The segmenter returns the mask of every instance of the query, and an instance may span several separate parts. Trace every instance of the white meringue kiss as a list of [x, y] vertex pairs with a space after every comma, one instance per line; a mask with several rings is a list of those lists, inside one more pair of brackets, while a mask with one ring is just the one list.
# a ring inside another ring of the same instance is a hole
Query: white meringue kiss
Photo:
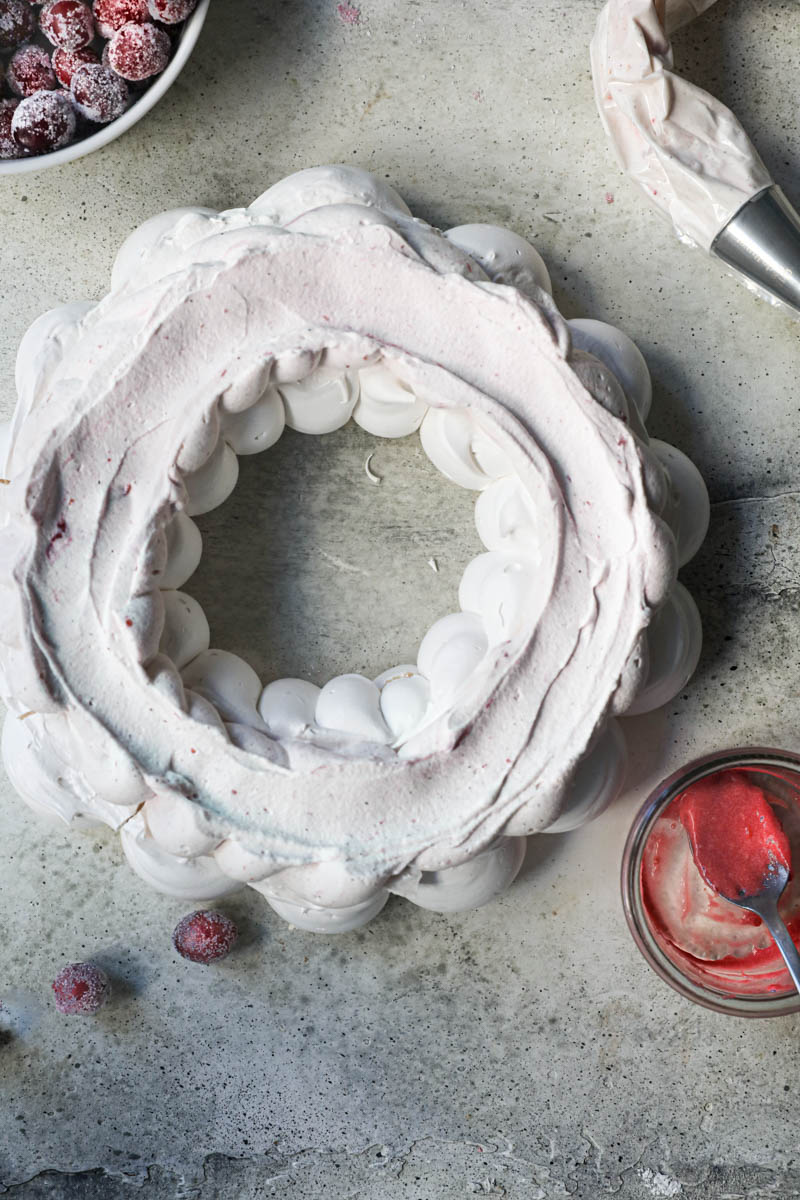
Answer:
[[459, 589], [459, 601], [462, 611], [476, 613], [481, 617], [490, 645], [497, 645], [522, 633], [528, 623], [536, 594], [536, 579], [535, 566], [529, 558], [500, 553], [488, 553], [477, 557], [469, 563], [462, 577]]
[[139, 813], [123, 826], [120, 833], [122, 849], [129, 864], [140, 877], [157, 891], [183, 900], [208, 901], [220, 898], [239, 889], [242, 884], [224, 875], [212, 857], [204, 855], [188, 858], [170, 853], [160, 847], [148, 830], [144, 813]]
[[480, 264], [493, 281], [514, 287], [528, 295], [536, 288], [552, 294], [552, 285], [546, 265], [538, 251], [522, 237], [507, 229], [487, 224], [471, 224], [452, 228], [446, 231], [444, 236], [467, 253]]
[[336, 730], [357, 736], [367, 741], [387, 743], [391, 740], [391, 734], [381, 714], [381, 690], [370, 680], [357, 674], [345, 674], [331, 680], [323, 686], [317, 699], [315, 713], [316, 724], [322, 728]]
[[74, 303], [51, 310], [38, 317], [28, 329], [22, 339], [16, 356], [15, 381], [19, 406], [17, 417], [27, 415], [37, 393], [44, 389], [52, 372], [58, 365], [71, 344], [78, 338], [83, 320], [96, 306], [92, 301]]
[[285, 416], [284, 405], [277, 388], [269, 388], [255, 403], [241, 411], [225, 415], [222, 422], [222, 428], [225, 439], [233, 451], [238, 455], [251, 455], [268, 449], [278, 441], [285, 427]]
[[175, 663], [179, 670], [185, 667], [201, 652], [208, 649], [210, 644], [210, 631], [208, 621], [202, 608], [196, 600], [186, 593], [175, 590], [163, 592], [165, 615], [159, 650]]
[[438, 707], [444, 707], [452, 700], [461, 686], [473, 673], [484, 657], [488, 648], [488, 640], [485, 627], [480, 617], [473, 612], [461, 612], [448, 615], [435, 623], [422, 640], [418, 655], [419, 672], [430, 681], [431, 700]]
[[171, 242], [181, 238], [192, 240], [207, 233], [208, 218], [215, 218], [219, 215], [211, 209], [195, 207], [182, 207], [158, 214], [144, 222], [124, 241], [117, 254], [112, 268], [111, 281], [112, 290], [116, 291], [145, 271], [148, 260], [153, 258]]
[[353, 418], [358, 425], [375, 436], [393, 438], [407, 436], [418, 429], [427, 411], [427, 405], [415, 396], [413, 390], [406, 384], [385, 364], [376, 364], [359, 370], [359, 399], [353, 411]]
[[187, 798], [170, 791], [155, 794], [145, 802], [143, 812], [147, 830], [161, 849], [180, 858], [194, 858], [211, 853], [219, 843], [219, 837], [210, 831], [208, 818], [204, 810]]
[[239, 657], [227, 651], [215, 649], [209, 649], [197, 655], [182, 672], [183, 683], [213, 704], [225, 721], [261, 727], [257, 706], [262, 687], [259, 677], [249, 664]]
[[647, 631], [649, 666], [646, 682], [628, 709], [630, 716], [649, 712], [667, 703], [682, 690], [696, 669], [702, 647], [702, 624], [695, 602], [682, 584], [676, 582], [672, 593], [665, 604], [656, 613]]
[[311, 683], [300, 679], [287, 678], [273, 681], [265, 687], [258, 702], [258, 711], [270, 735], [279, 738], [298, 738], [314, 724], [316, 707], [321, 688]]
[[164, 589], [181, 588], [194, 573], [202, 558], [202, 537], [197, 526], [186, 513], [178, 512], [166, 526], [166, 564], [159, 577], [159, 586]]
[[373, 896], [359, 904], [349, 906], [329, 907], [312, 904], [306, 901], [292, 901], [273, 896], [258, 882], [251, 884], [255, 889], [261, 891], [273, 911], [292, 927], [319, 934], [334, 934], [350, 932], [365, 925], [381, 912], [388, 899], [388, 893], [382, 890], [376, 891]]
[[318, 435], [334, 431], [347, 423], [353, 412], [358, 396], [358, 382], [350, 374], [319, 366], [312, 374], [297, 382], [280, 384], [279, 391], [284, 403], [286, 424], [298, 432]]
[[567, 802], [561, 816], [546, 829], [546, 833], [565, 833], [581, 827], [593, 820], [606, 810], [622, 791], [627, 767], [627, 748], [621, 728], [616, 720], [610, 720], [578, 766], [567, 788]]
[[477, 499], [475, 509], [475, 524], [480, 539], [487, 550], [526, 556], [537, 556], [537, 525], [541, 520], [531, 496], [527, 493], [517, 476], [507, 476], [496, 481], [486, 488]]
[[223, 503], [233, 491], [238, 480], [238, 461], [235, 453], [225, 441], [220, 439], [214, 452], [198, 470], [186, 474], [183, 481], [188, 497], [186, 511], [189, 516], [201, 515], [214, 509]]
[[671, 486], [663, 515], [676, 537], [679, 565], [683, 566], [695, 556], [706, 536], [710, 520], [710, 503], [706, 485], [694, 463], [676, 447], [654, 439], [650, 444], [650, 448], [666, 470]]
[[428, 680], [417, 671], [416, 667], [410, 665], [395, 668], [383, 673], [375, 682], [380, 689], [380, 706], [381, 714], [389, 729], [396, 745], [412, 734], [421, 724], [428, 708], [430, 697], [430, 686]]
[[343, 165], [310, 168], [297, 172], [273, 185], [250, 205], [250, 212], [276, 225], [286, 225], [305, 213], [319, 208], [344, 204], [353, 204], [375, 209], [388, 214], [396, 213], [410, 217], [410, 210], [394, 188], [364, 170]]
[[430, 408], [423, 419], [420, 429], [420, 439], [424, 450], [430, 460], [445, 477], [462, 487], [471, 490], [481, 490], [492, 482], [493, 476], [486, 471], [476, 455], [473, 443], [477, 433], [474, 418], [467, 410], [451, 410], [440, 408]]
[[[100, 794], [91, 792], [76, 777], [76, 772], [58, 751], [52, 723], [66, 724], [62, 716], [21, 715], [10, 712], [5, 717], [2, 733], [2, 753], [3, 763], [13, 787], [31, 809], [47, 820], [83, 826], [106, 825], [117, 831], [137, 809], [137, 805], [122, 805], [110, 802]], [[84, 791], [83, 801], [75, 791], [82, 786]], [[68, 734], [65, 728], [62, 737], [68, 741]]]
[[586, 351], [602, 361], [618, 379], [630, 403], [636, 407], [643, 422], [647, 419], [652, 404], [652, 386], [650, 374], [643, 355], [631, 338], [612, 324], [589, 318], [572, 318], [567, 323], [571, 331], [573, 345], [578, 349]]
[[5, 477], [7, 469], [8, 462], [11, 443], [12, 425], [10, 421], [0, 422], [0, 476]]
[[424, 872], [411, 872], [406, 876], [390, 881], [389, 890], [423, 908], [442, 913], [455, 913], [483, 906], [506, 890], [517, 875], [525, 858], [527, 839], [503, 837], [467, 861], [454, 867]]

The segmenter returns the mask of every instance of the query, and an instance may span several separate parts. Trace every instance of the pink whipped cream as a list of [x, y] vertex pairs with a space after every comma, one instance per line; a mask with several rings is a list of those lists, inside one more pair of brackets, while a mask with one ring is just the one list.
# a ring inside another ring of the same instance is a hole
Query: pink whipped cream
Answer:
[[623, 170], [643, 191], [650, 203], [670, 219], [678, 233], [708, 251], [719, 233], [745, 204], [772, 184], [771, 177], [741, 124], [727, 107], [704, 90], [677, 75], [672, 68], [671, 33], [710, 7], [714, 0], [609, 0], [600, 15], [590, 50], [596, 100], [601, 120]]

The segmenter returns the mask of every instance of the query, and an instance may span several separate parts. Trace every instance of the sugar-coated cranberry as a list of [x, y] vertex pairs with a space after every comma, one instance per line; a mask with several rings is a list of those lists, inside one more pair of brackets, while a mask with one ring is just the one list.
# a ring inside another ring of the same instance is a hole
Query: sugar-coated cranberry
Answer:
[[115, 32], [127, 23], [141, 23], [149, 21], [150, 16], [146, 0], [94, 0], [93, 10], [96, 27], [101, 36], [107, 39], [111, 38]]
[[238, 937], [238, 929], [230, 919], [220, 912], [208, 910], [198, 910], [182, 918], [173, 932], [173, 945], [181, 956], [194, 962], [207, 964], [227, 955]]
[[52, 0], [42, 10], [39, 22], [41, 30], [52, 44], [66, 50], [74, 50], [89, 44], [94, 36], [94, 22], [90, 7], [79, 0]]
[[52, 62], [53, 68], [58, 81], [64, 88], [69, 88], [75, 71], [80, 67], [87, 64], [97, 64], [99, 60], [97, 53], [91, 47], [83, 47], [73, 51], [69, 51], [58, 48], [53, 51]]
[[76, 122], [75, 110], [68, 94], [60, 91], [40, 91], [29, 97], [21, 100], [12, 117], [12, 135], [19, 146], [36, 154], [51, 152], [68, 144], [75, 136]]
[[24, 149], [18, 145], [13, 136], [11, 128], [14, 113], [19, 104], [18, 100], [7, 99], [9, 100], [0, 100], [0, 160], [24, 157], [26, 153]]
[[36, 26], [35, 18], [30, 5], [20, 0], [0, 0], [0, 49], [5, 50], [14, 49], [30, 39], [34, 34]]
[[130, 95], [127, 83], [111, 69], [101, 65], [92, 64], [79, 67], [73, 75], [71, 86], [72, 97], [78, 112], [89, 120], [102, 124], [106, 124], [120, 116], [130, 104]]
[[177, 24], [188, 18], [197, 5], [198, 0], [148, 0], [149, 11], [153, 19], [161, 21], [166, 24]]
[[[101, 62], [103, 66], [112, 69], [109, 54], [110, 41], [103, 44], [101, 55]], [[130, 80], [127, 81], [132, 93], [145, 90], [147, 84], [147, 80], [140, 82]]]
[[126, 80], [139, 81], [161, 73], [168, 64], [171, 50], [171, 42], [168, 34], [151, 23], [140, 24], [129, 23], [116, 32], [108, 45], [108, 61], [113, 70]]
[[108, 978], [98, 966], [89, 962], [68, 964], [58, 973], [52, 984], [56, 1006], [60, 1013], [69, 1015], [96, 1013], [109, 998], [110, 990]]
[[7, 80], [12, 92], [21, 97], [28, 97], [41, 90], [54, 90], [58, 84], [47, 50], [33, 43], [17, 50], [9, 62], [7, 72]]

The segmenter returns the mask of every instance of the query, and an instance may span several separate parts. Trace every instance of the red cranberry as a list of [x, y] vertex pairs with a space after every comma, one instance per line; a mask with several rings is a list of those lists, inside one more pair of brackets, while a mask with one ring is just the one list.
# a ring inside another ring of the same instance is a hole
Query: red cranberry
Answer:
[[28, 45], [17, 50], [9, 62], [7, 73], [7, 81], [12, 91], [22, 97], [28, 97], [41, 90], [52, 90], [56, 88], [57, 82], [47, 51], [38, 45]]
[[35, 17], [29, 4], [24, 3], [20, 0], [0, 0], [0, 49], [5, 50], [14, 49], [30, 39], [35, 31]]
[[168, 34], [150, 23], [142, 24], [129, 23], [116, 32], [108, 45], [108, 61], [113, 70], [125, 79], [132, 81], [139, 81], [161, 73], [169, 62], [171, 43]]
[[52, 57], [52, 63], [56, 77], [63, 87], [69, 88], [75, 71], [81, 66], [88, 64], [97, 64], [99, 60], [97, 53], [89, 47], [83, 47], [73, 51], [64, 50], [56, 47]]
[[68, 144], [75, 136], [76, 122], [75, 111], [68, 95], [60, 91], [41, 91], [21, 101], [13, 115], [12, 124], [12, 135], [19, 146], [36, 154], [54, 151]]
[[[138, 81], [128, 80], [128, 85], [132, 95], [143, 92], [147, 88], [148, 81], [146, 80], [139, 82]], [[110, 61], [109, 52], [110, 42], [105, 42], [102, 47], [101, 62], [103, 66], [112, 69]]]
[[24, 157], [26, 153], [14, 140], [11, 129], [13, 116], [20, 101], [10, 100], [0, 100], [0, 160]]
[[207, 910], [198, 910], [182, 918], [173, 932], [173, 943], [175, 948], [182, 957], [194, 962], [207, 964], [227, 955], [238, 937], [238, 929], [230, 919], [220, 912]]
[[73, 50], [88, 45], [94, 37], [94, 24], [91, 9], [79, 0], [51, 0], [41, 12], [39, 24], [42, 31], [52, 44], [66, 50]]
[[76, 109], [89, 120], [102, 124], [106, 124], [120, 116], [130, 104], [130, 95], [127, 83], [112, 70], [101, 65], [90, 64], [79, 67], [72, 77], [71, 90]]
[[146, 0], [94, 0], [93, 10], [96, 27], [102, 37], [110, 39], [117, 30], [127, 23], [142, 23], [149, 20], [149, 14]]
[[110, 988], [108, 978], [102, 970], [92, 962], [68, 964], [58, 973], [52, 984], [56, 1006], [59, 1012], [68, 1015], [96, 1013], [109, 998]]
[[148, 0], [149, 12], [153, 19], [161, 21], [166, 24], [178, 24], [187, 18], [195, 8], [198, 0]]

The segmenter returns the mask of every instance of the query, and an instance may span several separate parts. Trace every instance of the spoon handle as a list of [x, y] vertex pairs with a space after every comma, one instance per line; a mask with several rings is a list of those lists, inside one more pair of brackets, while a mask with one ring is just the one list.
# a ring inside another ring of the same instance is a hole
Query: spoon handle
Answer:
[[777, 911], [777, 905], [771, 904], [759, 910], [759, 914], [767, 927], [777, 946], [785, 962], [796, 989], [800, 994], [800, 954], [786, 926]]

